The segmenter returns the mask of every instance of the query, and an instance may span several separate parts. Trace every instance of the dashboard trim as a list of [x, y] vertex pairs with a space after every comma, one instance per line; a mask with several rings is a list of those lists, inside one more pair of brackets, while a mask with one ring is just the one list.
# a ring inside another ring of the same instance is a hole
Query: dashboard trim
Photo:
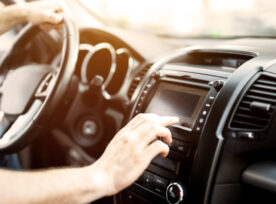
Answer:
[[[240, 94], [244, 86], [249, 82], [251, 78], [259, 72], [260, 72], [264, 71], [262, 67], [259, 66], [254, 69], [250, 68], [252, 67], [246, 67], [248, 68], [240, 71], [241, 72], [247, 72], [242, 74], [245, 76], [237, 83], [235, 82], [235, 86], [238, 87], [242, 87], [242, 89], [240, 88], [235, 88], [233, 94], [232, 92], [230, 97], [229, 97], [227, 106], [225, 107], [219, 123], [218, 124], [216, 132], [216, 137], [218, 141], [213, 158], [210, 171], [204, 198], [204, 204], [208, 204], [211, 198], [211, 194], [213, 186], [213, 184], [218, 163], [220, 157], [224, 142], [223, 130], [230, 112], [232, 110], [233, 106], [236, 102], [235, 100]], [[231, 82], [232, 83], [237, 80], [234, 76], [233, 76], [231, 81], [226, 82], [225, 86], [222, 89], [217, 98], [219, 98], [219, 95], [230, 86], [232, 86]], [[233, 75], [239, 75], [239, 71], [238, 71]], [[247, 69], [251, 69], [252, 70], [247, 70]], [[239, 78], [240, 80], [240, 77], [236, 77]]]

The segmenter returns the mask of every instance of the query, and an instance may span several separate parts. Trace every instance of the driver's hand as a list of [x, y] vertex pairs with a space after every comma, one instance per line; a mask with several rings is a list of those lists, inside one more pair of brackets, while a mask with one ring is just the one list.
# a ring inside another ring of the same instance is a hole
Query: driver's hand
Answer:
[[[165, 157], [169, 154], [169, 148], [167, 144], [172, 142], [171, 131], [165, 126], [173, 125], [180, 120], [176, 117], [161, 117], [155, 114], [139, 114], [122, 129], [118, 132], [110, 143], [101, 157], [94, 165], [96, 165], [102, 176], [103, 182], [106, 184], [105, 189], [107, 191], [107, 195], [112, 195], [117, 193], [131, 184], [143, 173], [153, 158], [160, 154]], [[164, 142], [156, 139], [160, 136]]]
[[32, 23], [36, 25], [40, 25], [41, 28], [45, 30], [49, 30], [56, 27], [58, 25], [63, 21], [63, 15], [59, 12], [63, 11], [61, 6], [57, 1], [49, 0], [45, 0], [43, 1], [39, 1], [27, 3], [22, 5], [22, 9], [26, 14], [26, 21], [30, 23]]

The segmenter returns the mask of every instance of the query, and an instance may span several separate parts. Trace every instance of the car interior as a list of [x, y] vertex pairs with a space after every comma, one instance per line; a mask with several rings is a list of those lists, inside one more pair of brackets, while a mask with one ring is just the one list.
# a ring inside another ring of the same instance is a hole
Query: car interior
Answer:
[[[0, 154], [8, 154], [17, 153], [23, 170], [31, 170], [70, 166], [83, 166], [91, 164], [99, 158], [114, 135], [135, 116], [141, 113], [155, 113], [159, 115], [177, 116], [181, 119], [178, 124], [169, 126], [173, 139], [168, 157], [157, 156], [139, 178], [131, 186], [114, 196], [102, 198], [94, 203], [133, 204], [154, 203], [202, 203], [206, 204], [259, 203], [276, 203], [276, 127], [276, 75], [276, 24], [268, 23], [270, 27], [263, 28], [260, 21], [254, 21], [253, 17], [245, 24], [242, 18], [236, 18], [240, 25], [228, 35], [219, 35], [214, 26], [214, 33], [208, 35], [194, 36], [190, 34], [185, 36], [169, 33], [157, 33], [159, 26], [153, 27], [153, 32], [149, 32], [144, 29], [135, 29], [123, 21], [113, 23], [106, 13], [97, 8], [108, 9], [100, 5], [116, 4], [115, 1], [102, 0], [107, 4], [96, 5], [100, 0], [94, 3], [96, 12], [92, 9], [94, 1], [84, 0], [61, 1], [64, 7], [64, 21], [60, 29], [46, 32], [31, 24], [20, 25], [0, 37], [1, 132], [0, 145]], [[157, 7], [158, 2], [141, 1], [144, 9]], [[246, 0], [248, 4], [262, 5], [263, 1], [257, 0]], [[224, 18], [215, 20], [225, 22], [225, 33], [230, 26], [229, 21]], [[183, 12], [189, 11], [191, 0], [183, 1], [188, 8], [183, 8]], [[20, 2], [16, 1], [2, 0], [3, 6]], [[117, 2], [117, 7], [124, 7], [121, 3], [130, 4], [122, 0]], [[162, 11], [162, 16], [169, 15], [169, 8], [167, 13]], [[248, 24], [252, 25], [257, 31], [248, 28]], [[168, 22], [158, 18], [160, 24]], [[203, 4], [210, 1], [196, 0]], [[250, 34], [243, 34], [247, 28]], [[19, 98], [11, 102], [10, 98]], [[217, 4], [221, 1], [212, 0]], [[140, 10], [141, 16], [146, 15]]]

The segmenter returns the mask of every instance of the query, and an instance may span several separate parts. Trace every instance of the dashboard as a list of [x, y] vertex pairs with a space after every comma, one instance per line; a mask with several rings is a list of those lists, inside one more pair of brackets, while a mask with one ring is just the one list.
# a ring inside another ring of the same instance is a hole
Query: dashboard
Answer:
[[[153, 35], [148, 33], [115, 28], [110, 25], [100, 25], [91, 23], [95, 16], [83, 11], [74, 1], [68, 1], [79, 28], [79, 49], [75, 70], [68, 89], [57, 109], [55, 115], [38, 138], [30, 146], [19, 153], [24, 169], [35, 169], [56, 167], [89, 165], [97, 160], [115, 134], [134, 117], [142, 113], [155, 113], [161, 115], [179, 116], [179, 123], [169, 127], [173, 138], [169, 154], [166, 158], [157, 156], [137, 180], [130, 186], [114, 196], [103, 198], [94, 202], [101, 204], [154, 204], [158, 203], [187, 204], [243, 204], [247, 203], [256, 204], [263, 203], [272, 204], [276, 203], [276, 63], [276, 40], [272, 38], [235, 38], [231, 39], [171, 38]], [[8, 68], [15, 68], [22, 64], [49, 64], [56, 68], [61, 57], [62, 40], [57, 32], [40, 32], [29, 42], [14, 53]]]
[[[276, 71], [274, 50], [259, 46], [254, 46], [254, 41], [249, 45], [235, 45], [235, 40], [211, 46], [193, 46], [168, 52], [160, 57], [146, 60], [137, 50], [118, 37], [105, 31], [89, 29], [81, 32], [81, 43], [79, 61], [77, 67], [77, 74], [83, 83], [90, 81], [97, 75], [101, 76], [103, 94], [102, 98], [105, 104], [104, 111], [114, 109], [110, 117], [119, 122], [110, 134], [110, 138], [119, 129], [136, 115], [140, 113], [155, 113], [161, 115], [179, 116], [180, 120], [178, 124], [169, 127], [173, 137], [173, 142], [170, 147], [170, 152], [167, 158], [156, 157], [147, 169], [132, 186], [115, 196], [116, 203], [256, 203], [261, 201], [264, 196], [275, 202], [275, 195], [268, 183], [275, 185], [274, 172], [270, 175], [264, 175], [264, 170], [275, 169], [274, 157], [275, 151], [274, 127], [275, 117], [274, 111], [275, 107]], [[93, 52], [88, 49], [82, 49], [88, 44], [93, 47]]]
[[[276, 76], [276, 57], [275, 53], [276, 43], [274, 39], [254, 39], [220, 40], [205, 43], [193, 42], [191, 46], [185, 46], [176, 48], [166, 41], [130, 34], [123, 31], [88, 28], [81, 28], [78, 60], [69, 90], [60, 107], [59, 115], [66, 115], [49, 130], [52, 137], [41, 138], [33, 146], [32, 152], [43, 152], [43, 161], [35, 157], [34, 162], [39, 163], [38, 167], [54, 162], [54, 165], [87, 165], [99, 158], [113, 135], [139, 113], [179, 116], [180, 120], [178, 124], [169, 127], [173, 138], [168, 158], [157, 156], [135, 183], [112, 198], [104, 198], [99, 202], [106, 203], [210, 203], [214, 204], [227, 203], [275, 203], [276, 175], [275, 152], [276, 142], [275, 134]], [[58, 152], [49, 150], [49, 145]]]
[[[228, 44], [208, 46], [193, 46], [182, 49], [173, 50], [157, 58], [147, 60], [134, 48], [118, 37], [105, 31], [86, 29], [81, 32], [81, 42], [76, 74], [84, 85], [90, 83], [90, 88], [97, 92], [97, 85], [92, 83], [97, 80], [101, 85], [101, 96], [94, 94], [98, 115], [93, 108], [88, 108], [93, 124], [87, 125], [88, 136], [91, 132], [100, 137], [90, 144], [97, 144], [101, 137], [108, 135], [105, 131], [99, 132], [94, 128], [103, 129], [107, 125], [102, 117], [97, 117], [102, 113], [109, 115], [117, 123], [109, 134], [109, 139], [119, 129], [136, 115], [140, 113], [155, 113], [161, 115], [179, 116], [180, 120], [178, 124], [169, 127], [173, 137], [173, 142], [170, 147], [170, 152], [167, 158], [156, 157], [147, 169], [132, 186], [115, 196], [116, 203], [258, 203], [265, 196], [275, 202], [275, 195], [265, 180], [270, 179], [268, 183], [275, 185], [275, 176], [262, 174], [268, 167], [274, 169], [275, 141], [274, 137], [276, 76], [275, 55], [274, 50], [254, 45], [254, 41], [250, 46]], [[76, 141], [81, 145], [87, 144], [86, 140], [74, 137]], [[262, 178], [267, 176], [271, 178]]]

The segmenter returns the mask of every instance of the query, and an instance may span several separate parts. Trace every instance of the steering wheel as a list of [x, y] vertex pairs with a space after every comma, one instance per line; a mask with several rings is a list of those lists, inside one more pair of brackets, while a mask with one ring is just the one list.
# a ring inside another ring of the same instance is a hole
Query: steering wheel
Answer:
[[35, 64], [26, 65], [13, 69], [7, 68], [11, 59], [12, 54], [18, 49], [24, 46], [28, 42], [37, 34], [42, 31], [36, 26], [29, 24], [23, 28], [16, 38], [11, 48], [0, 60], [0, 75], [4, 78], [0, 90], [1, 94], [0, 115], [0, 153], [13, 153], [20, 150], [26, 146], [45, 128], [47, 128], [47, 124], [65, 95], [73, 74], [78, 55], [79, 37], [78, 29], [75, 25], [69, 18], [65, 16], [60, 35], [62, 41], [61, 59], [58, 67], [53, 67], [49, 65]]

